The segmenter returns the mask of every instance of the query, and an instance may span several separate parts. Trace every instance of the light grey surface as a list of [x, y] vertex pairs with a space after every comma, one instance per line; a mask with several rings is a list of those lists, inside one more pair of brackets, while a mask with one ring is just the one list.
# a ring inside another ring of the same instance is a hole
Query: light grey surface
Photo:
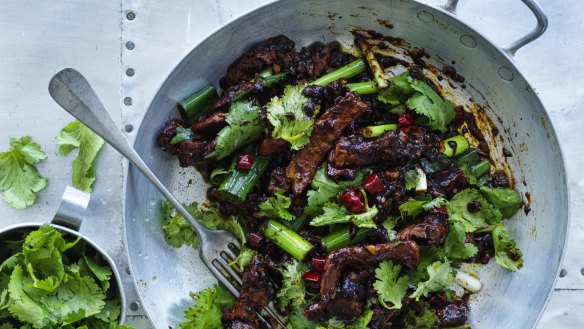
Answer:
[[[104, 2], [78, 1], [47, 2], [42, 5], [31, 1], [0, 1], [0, 127], [0, 150], [7, 150], [8, 137], [28, 134], [41, 144], [49, 157], [38, 169], [49, 178], [49, 186], [40, 194], [37, 204], [25, 211], [17, 211], [0, 202], [1, 225], [5, 226], [54, 213], [63, 190], [70, 180], [70, 163], [74, 156], [59, 157], [54, 139], [58, 132], [71, 118], [51, 101], [46, 90], [50, 77], [63, 67], [75, 67], [88, 77], [110, 113], [123, 124], [138, 124], [157, 88], [181, 57], [185, 55], [200, 38], [228, 19], [261, 3], [257, 1], [242, 2], [234, 0], [200, 1], [177, 0], [172, 2], [142, 1]], [[557, 1], [539, 1], [550, 18], [550, 27], [543, 37], [517, 53], [516, 64], [539, 94], [553, 121], [566, 157], [570, 188], [572, 221], [568, 248], [564, 264], [567, 274], [557, 282], [555, 292], [540, 324], [539, 328], [579, 328], [584, 318], [581, 308], [584, 304], [584, 277], [581, 272], [584, 261], [580, 251], [584, 248], [582, 213], [584, 209], [584, 175], [580, 170], [584, 148], [581, 124], [584, 120], [584, 90], [581, 86], [584, 80], [583, 43], [581, 36], [584, 30], [580, 15], [584, 10], [584, 2], [577, 0]], [[97, 163], [98, 177], [89, 211], [92, 220], [84, 224], [84, 232], [100, 245], [125, 269], [126, 260], [123, 254], [121, 224], [122, 217], [121, 196], [122, 173], [120, 157], [106, 146]], [[519, 1], [501, 0], [484, 1], [462, 0], [459, 6], [459, 16], [498, 43], [505, 44], [531, 29], [535, 21]], [[130, 312], [129, 322], [140, 328], [148, 328], [139, 308]], [[129, 304], [137, 300], [130, 278], [125, 274], [125, 285]], [[132, 22], [125, 19], [127, 10], [135, 10], [136, 17]], [[132, 51], [125, 48], [126, 41], [134, 41], [135, 47]], [[131, 77], [125, 75], [126, 68], [134, 68], [135, 75]], [[132, 97], [132, 106], [124, 105], [124, 97]]]

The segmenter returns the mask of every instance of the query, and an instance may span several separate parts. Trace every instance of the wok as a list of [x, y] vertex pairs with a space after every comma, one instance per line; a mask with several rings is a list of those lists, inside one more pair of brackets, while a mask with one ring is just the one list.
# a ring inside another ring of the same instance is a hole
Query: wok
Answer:
[[[491, 121], [484, 130], [494, 157], [503, 159], [503, 146], [514, 154], [506, 160], [516, 187], [530, 211], [520, 212], [508, 222], [510, 232], [524, 253], [525, 267], [513, 274], [494, 264], [476, 269], [485, 287], [469, 301], [472, 309], [470, 321], [473, 328], [531, 328], [535, 326], [553, 288], [562, 258], [568, 226], [568, 198], [566, 173], [557, 139], [545, 109], [532, 88], [515, 66], [512, 57], [516, 50], [541, 35], [547, 26], [547, 21], [539, 6], [532, 0], [522, 0], [537, 17], [537, 27], [523, 38], [505, 47], [495, 45], [482, 35], [457, 19], [454, 13], [457, 1], [451, 1], [438, 8], [414, 1], [398, 0], [360, 2], [348, 0], [284, 0], [263, 6], [218, 29], [192, 50], [171, 72], [154, 97], [137, 133], [135, 148], [160, 179], [185, 201], [201, 201], [205, 199], [206, 184], [194, 169], [180, 169], [175, 158], [164, 154], [156, 145], [155, 137], [168, 117], [178, 117], [176, 103], [196, 90], [208, 84], [215, 85], [225, 73], [227, 66], [255, 42], [280, 34], [288, 35], [299, 48], [315, 41], [352, 40], [351, 30], [355, 28], [372, 29], [384, 34], [404, 38], [413, 47], [424, 47], [431, 57], [427, 60], [438, 67], [454, 62], [458, 73], [465, 77], [467, 88], [445, 88], [448, 97], [472, 110], [479, 117], [488, 117]], [[135, 168], [129, 167], [125, 187], [125, 230], [130, 266], [143, 306], [156, 328], [164, 328], [179, 323], [183, 317], [183, 311], [190, 303], [189, 292], [203, 289], [215, 281], [193, 249], [173, 249], [165, 243], [161, 230], [158, 201], [163, 198]]]

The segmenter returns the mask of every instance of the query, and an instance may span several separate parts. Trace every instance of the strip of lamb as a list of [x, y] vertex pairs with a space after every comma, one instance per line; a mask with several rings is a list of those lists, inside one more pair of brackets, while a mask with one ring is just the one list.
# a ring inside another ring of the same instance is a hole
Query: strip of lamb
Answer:
[[414, 126], [398, 130], [387, 132], [379, 138], [371, 140], [366, 139], [359, 135], [354, 135], [346, 137], [342, 137], [337, 143], [329, 156], [329, 163], [336, 167], [356, 167], [379, 163], [390, 164], [405, 164], [418, 158], [436, 144], [440, 140], [439, 136], [422, 127]]
[[226, 76], [220, 81], [221, 87], [225, 89], [242, 81], [249, 81], [265, 67], [270, 65], [277, 66], [281, 69], [288, 69], [296, 58], [297, 54], [294, 47], [295, 45], [293, 41], [284, 35], [280, 35], [261, 42], [257, 44], [250, 50], [245, 53], [229, 66]]
[[266, 263], [260, 258], [255, 255], [250, 264], [244, 272], [242, 279], [242, 288], [240, 297], [237, 300], [233, 309], [223, 314], [222, 319], [225, 328], [234, 329], [260, 329], [260, 323], [255, 309], [267, 306], [269, 302], [274, 296], [274, 289], [271, 283]]
[[[336, 304], [335, 299], [342, 297], [338, 293], [338, 285], [344, 270], [349, 266], [373, 266], [384, 260], [392, 259], [409, 268], [416, 268], [419, 264], [419, 258], [420, 248], [418, 244], [412, 241], [399, 241], [394, 242], [372, 245], [344, 247], [331, 252], [327, 257], [321, 278], [320, 291], [321, 300], [317, 303], [313, 304], [305, 311], [305, 315], [308, 319], [323, 321], [339, 314], [333, 313], [336, 308], [331, 306]], [[358, 316], [362, 313], [362, 306], [360, 311], [352, 313]]]
[[286, 174], [292, 185], [292, 193], [295, 195], [300, 195], [310, 183], [320, 164], [333, 144], [340, 136], [344, 129], [368, 109], [368, 105], [361, 100], [358, 95], [352, 92], [348, 92], [338, 99], [333, 106], [326, 110], [315, 122], [309, 144], [296, 153], [286, 169]]
[[397, 237], [398, 240], [411, 240], [423, 245], [431, 247], [443, 244], [448, 233], [448, 226], [441, 217], [440, 214], [431, 213], [425, 215], [422, 219], [414, 223], [407, 225], [398, 232]]
[[290, 69], [297, 79], [301, 79], [312, 80], [324, 74], [326, 70], [330, 67], [330, 63], [340, 48], [340, 44], [336, 41], [327, 44], [323, 44], [319, 42], [314, 43], [306, 47], [302, 48], [298, 55], [296, 60], [292, 65]]
[[159, 134], [157, 138], [157, 142], [160, 148], [164, 151], [174, 155], [176, 154], [179, 148], [178, 144], [171, 144], [172, 139], [176, 136], [176, 131], [178, 127], [184, 127], [184, 122], [178, 119], [170, 119], [165, 123], [164, 127]]

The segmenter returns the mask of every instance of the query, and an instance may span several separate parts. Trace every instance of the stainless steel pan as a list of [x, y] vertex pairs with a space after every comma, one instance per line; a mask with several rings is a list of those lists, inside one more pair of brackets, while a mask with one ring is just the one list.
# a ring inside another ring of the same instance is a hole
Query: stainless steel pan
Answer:
[[[498, 133], [493, 128], [485, 132], [495, 157], [501, 157], [503, 146], [514, 154], [508, 158], [508, 168], [512, 171], [516, 187], [532, 211], [519, 213], [510, 222], [510, 229], [525, 255], [525, 267], [513, 275], [498, 266], [487, 266], [477, 270], [484, 285], [483, 290], [471, 299], [473, 328], [532, 328], [537, 322], [553, 287], [562, 258], [568, 225], [568, 196], [565, 170], [559, 145], [545, 109], [532, 88], [515, 66], [512, 55], [521, 47], [541, 35], [547, 26], [547, 21], [539, 6], [533, 0], [522, 0], [537, 17], [537, 27], [526, 36], [504, 47], [495, 45], [482, 35], [456, 18], [454, 14], [457, 1], [450, 1], [442, 7], [433, 7], [414, 1], [399, 0], [371, 1], [331, 0], [284, 0], [264, 6], [237, 19], [217, 30], [191, 51], [173, 70], [155, 95], [137, 134], [135, 148], [159, 177], [186, 201], [202, 201], [205, 197], [206, 185], [193, 169], [179, 169], [175, 159], [166, 155], [156, 147], [155, 137], [165, 120], [178, 115], [175, 103], [204, 85], [217, 83], [229, 64], [253, 43], [278, 34], [285, 34], [296, 42], [299, 48], [314, 41], [351, 40], [350, 30], [356, 27], [375, 30], [388, 35], [404, 38], [413, 47], [424, 47], [432, 57], [428, 60], [438, 67], [455, 60], [457, 71], [466, 78], [467, 89], [444, 88], [446, 93], [481, 116], [489, 116]], [[126, 240], [131, 268], [142, 303], [152, 322], [160, 329], [181, 322], [184, 308], [189, 304], [188, 292], [203, 289], [214, 281], [195, 251], [185, 248], [177, 250], [167, 246], [161, 234], [158, 201], [163, 198], [134, 168], [130, 168], [126, 179], [125, 220]], [[390, 29], [385, 21], [389, 21], [394, 27]]]

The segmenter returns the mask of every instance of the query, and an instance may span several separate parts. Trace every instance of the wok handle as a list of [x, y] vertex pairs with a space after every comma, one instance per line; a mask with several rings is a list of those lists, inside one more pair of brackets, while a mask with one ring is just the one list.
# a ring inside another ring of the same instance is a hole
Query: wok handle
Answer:
[[[521, 0], [533, 13], [537, 21], [536, 27], [531, 31], [520, 38], [500, 48], [503, 49], [502, 50], [511, 56], [514, 56], [517, 50], [540, 37], [546, 30], [548, 26], [548, 18], [541, 7], [536, 0]], [[459, 0], [448, 0], [441, 8], [453, 14], [456, 14], [457, 5]]]
[[83, 220], [84, 213], [88, 206], [90, 198], [90, 194], [86, 192], [81, 191], [70, 186], [67, 186], [63, 195], [61, 202], [52, 222], [54, 224], [64, 226], [79, 232], [79, 230]]

